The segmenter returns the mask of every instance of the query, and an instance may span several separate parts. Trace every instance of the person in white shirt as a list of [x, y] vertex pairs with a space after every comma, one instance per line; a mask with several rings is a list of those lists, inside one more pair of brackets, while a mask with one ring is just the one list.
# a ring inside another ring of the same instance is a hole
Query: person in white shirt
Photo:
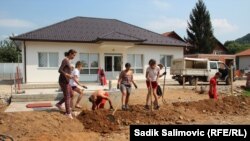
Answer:
[[79, 95], [75, 105], [76, 108], [81, 108], [81, 106], [79, 104], [83, 96], [83, 88], [87, 89], [87, 87], [83, 85], [80, 85], [79, 81], [80, 75], [80, 70], [81, 70], [83, 66], [81, 62], [79, 61], [77, 61], [75, 65], [75, 69], [72, 71], [71, 76], [72, 74], [72, 79], [70, 79], [70, 84], [72, 88], [72, 90], [78, 93]]
[[159, 106], [157, 94], [158, 78], [159, 78], [160, 70], [159, 66], [156, 65], [156, 61], [154, 59], [150, 59], [149, 62], [149, 66], [146, 70], [146, 82], [148, 90], [148, 94], [147, 95], [145, 108], [148, 109], [149, 109], [149, 100], [151, 88], [152, 87], [154, 99], [154, 109], [159, 109]]

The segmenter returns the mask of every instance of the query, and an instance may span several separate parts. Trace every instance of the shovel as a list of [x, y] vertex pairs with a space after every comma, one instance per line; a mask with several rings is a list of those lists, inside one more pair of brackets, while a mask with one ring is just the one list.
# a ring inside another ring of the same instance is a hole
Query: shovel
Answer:
[[[108, 114], [107, 117], [109, 121], [114, 122], [115, 122], [115, 116], [114, 115], [120, 105], [120, 102], [119, 102], [115, 109], [112, 113], [113, 114]], [[117, 101], [117, 97], [118, 97], [117, 95], [116, 99]]]
[[152, 90], [152, 85], [151, 81], [149, 81], [150, 85], [150, 89], [149, 93], [150, 97], [150, 101], [151, 105], [150, 103], [150, 110], [152, 114], [153, 108], [153, 103], [152, 96], [153, 88]]
[[114, 122], [115, 122], [115, 116], [114, 115], [117, 110], [117, 109], [120, 104], [119, 104], [112, 113], [113, 114], [108, 114], [107, 117], [109, 121]]

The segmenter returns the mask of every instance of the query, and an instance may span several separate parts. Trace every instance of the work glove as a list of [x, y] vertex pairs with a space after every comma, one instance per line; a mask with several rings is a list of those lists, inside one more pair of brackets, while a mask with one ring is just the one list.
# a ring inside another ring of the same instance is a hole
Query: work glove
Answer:
[[117, 85], [117, 89], [120, 89], [120, 85], [118, 83]]
[[166, 75], [168, 73], [165, 72], [161, 75]]

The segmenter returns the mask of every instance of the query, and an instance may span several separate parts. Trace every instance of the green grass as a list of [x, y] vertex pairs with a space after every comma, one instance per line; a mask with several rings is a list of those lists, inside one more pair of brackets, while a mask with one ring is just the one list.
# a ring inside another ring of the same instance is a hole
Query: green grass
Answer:
[[248, 96], [250, 96], [250, 89], [246, 89], [243, 93], [243, 95]]

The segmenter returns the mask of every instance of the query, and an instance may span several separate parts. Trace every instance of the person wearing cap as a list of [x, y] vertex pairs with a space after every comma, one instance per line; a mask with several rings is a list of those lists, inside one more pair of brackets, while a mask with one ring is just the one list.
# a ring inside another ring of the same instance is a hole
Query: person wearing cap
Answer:
[[210, 82], [209, 88], [209, 92], [208, 95], [209, 93], [209, 98], [212, 99], [218, 100], [217, 87], [217, 79], [221, 77], [221, 73], [219, 72], [217, 72], [214, 77], [211, 78], [209, 82]]

